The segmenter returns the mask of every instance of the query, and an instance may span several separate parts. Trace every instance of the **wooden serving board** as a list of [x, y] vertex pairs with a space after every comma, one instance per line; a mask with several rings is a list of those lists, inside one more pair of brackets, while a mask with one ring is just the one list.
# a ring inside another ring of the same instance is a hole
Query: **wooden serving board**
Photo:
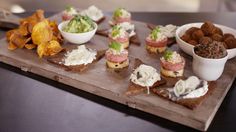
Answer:
[[[153, 94], [148, 95], [144, 93], [136, 96], [128, 97], [123, 94], [127, 90], [129, 82], [129, 77], [134, 66], [134, 59], [139, 58], [145, 63], [154, 67], [160, 71], [159, 59], [161, 55], [149, 55], [145, 49], [144, 39], [150, 31], [147, 27], [145, 23], [135, 21], [136, 31], [142, 43], [141, 46], [131, 44], [129, 50], [130, 66], [123, 71], [117, 72], [106, 68], [105, 62], [105, 58], [103, 58], [85, 71], [81, 73], [75, 73], [66, 71], [59, 67], [50, 63], [45, 59], [39, 59], [35, 50], [19, 49], [10, 52], [7, 48], [6, 38], [0, 41], [0, 61], [20, 68], [25, 71], [34, 73], [57, 81], [91, 93], [117, 102], [142, 111], [185, 125], [202, 131], [206, 131], [223, 100], [230, 88], [236, 76], [236, 58], [229, 60], [226, 64], [222, 77], [216, 81], [216, 86], [210, 96], [208, 96], [200, 106], [193, 110], [184, 107], [159, 97]], [[108, 48], [108, 38], [96, 35], [86, 46], [98, 50]], [[192, 70], [192, 58], [181, 51], [176, 44], [170, 48], [177, 51], [186, 58], [186, 66], [184, 75], [187, 77], [193, 75]], [[50, 18], [54, 20], [60, 21], [60, 13]], [[73, 45], [65, 42], [64, 47], [75, 47], [78, 45]], [[101, 29], [107, 27], [107, 22], [103, 22], [100, 26]]]

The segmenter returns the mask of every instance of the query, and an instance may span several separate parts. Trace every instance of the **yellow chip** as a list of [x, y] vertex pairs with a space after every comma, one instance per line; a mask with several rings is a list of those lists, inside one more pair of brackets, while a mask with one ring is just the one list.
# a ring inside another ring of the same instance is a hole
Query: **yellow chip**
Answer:
[[50, 26], [48, 20], [47, 21], [46, 19], [36, 24], [33, 28], [32, 34], [31, 36], [34, 44], [39, 45], [43, 43], [45, 43], [51, 40], [52, 40], [53, 35], [53, 31], [52, 31]]
[[27, 49], [31, 49], [29, 50], [36, 48], [38, 46], [34, 44], [25, 44], [25, 48]]
[[40, 58], [42, 58], [44, 54], [44, 52], [45, 52], [47, 47], [47, 43], [40, 43], [42, 44], [38, 45], [37, 50], [37, 52]]
[[47, 46], [47, 55], [52, 56], [62, 51], [63, 49], [59, 43], [60, 42], [58, 42], [54, 40], [53, 40], [49, 42]]

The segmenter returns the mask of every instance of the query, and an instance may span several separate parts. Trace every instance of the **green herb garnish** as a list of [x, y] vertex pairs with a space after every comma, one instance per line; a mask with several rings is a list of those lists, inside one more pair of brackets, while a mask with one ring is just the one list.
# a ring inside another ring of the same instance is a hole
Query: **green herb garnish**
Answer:
[[110, 48], [117, 51], [121, 51], [122, 45], [120, 43], [116, 42], [111, 42], [109, 46], [109, 48]]
[[112, 37], [115, 37], [119, 35], [120, 33], [120, 31], [121, 27], [116, 25], [112, 27], [112, 32], [111, 33]]
[[159, 32], [160, 34], [160, 29], [161, 28], [157, 27], [155, 28], [151, 31], [151, 32], [150, 36], [152, 40], [156, 40], [158, 37]]
[[173, 53], [174, 52], [170, 50], [166, 50], [163, 57], [164, 57], [165, 60], [171, 60]]
[[66, 11], [70, 12], [70, 11], [74, 10], [74, 7], [70, 5], [67, 5], [66, 7]]
[[122, 9], [124, 8], [118, 8], [114, 11], [113, 15], [113, 19], [115, 19], [122, 16]]

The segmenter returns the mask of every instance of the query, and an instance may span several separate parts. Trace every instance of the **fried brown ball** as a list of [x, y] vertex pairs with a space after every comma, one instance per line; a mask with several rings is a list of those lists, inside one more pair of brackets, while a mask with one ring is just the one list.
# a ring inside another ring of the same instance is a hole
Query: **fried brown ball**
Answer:
[[188, 42], [191, 38], [189, 34], [184, 34], [181, 38], [183, 41]]
[[224, 41], [229, 49], [236, 48], [236, 39], [231, 37], [229, 37]]
[[222, 42], [225, 48], [228, 49], [228, 47], [226, 43], [224, 42]]
[[192, 34], [191, 36], [192, 38], [193, 39], [197, 41], [199, 41], [200, 38], [204, 37], [204, 32], [203, 34], [202, 30], [198, 29], [199, 30], [195, 30]]
[[216, 28], [212, 22], [208, 21], [206, 21], [201, 27], [201, 29], [204, 34], [204, 35], [209, 36], [213, 35], [216, 29]]
[[199, 41], [200, 44], [208, 44], [212, 43], [213, 40], [209, 37], [202, 37]]
[[215, 32], [213, 33], [218, 34], [222, 36], [223, 36], [223, 32], [220, 28], [216, 27], [215, 28]]
[[223, 38], [224, 42], [227, 38], [235, 38], [234, 35], [233, 35], [229, 33], [225, 33], [223, 36]]
[[221, 42], [223, 41], [223, 36], [219, 34], [214, 34], [211, 36], [212, 40], [213, 40]]
[[194, 40], [189, 40], [188, 43], [195, 46], [196, 44], [197, 46], [198, 42]]
[[196, 27], [192, 27], [190, 28], [186, 31], [186, 35], [187, 34], [191, 35], [194, 31], [201, 29]]

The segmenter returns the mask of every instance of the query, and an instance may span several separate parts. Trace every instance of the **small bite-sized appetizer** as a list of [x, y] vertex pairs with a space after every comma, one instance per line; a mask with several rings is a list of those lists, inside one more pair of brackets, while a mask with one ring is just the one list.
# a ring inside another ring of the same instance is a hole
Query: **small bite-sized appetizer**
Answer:
[[212, 83], [208, 83], [208, 82], [204, 80], [200, 80], [198, 77], [194, 76], [191, 76], [186, 79], [187, 80], [182, 80], [182, 79], [176, 82], [173, 88], [158, 88], [152, 89], [153, 92], [162, 97], [184, 106], [190, 109], [194, 109], [195, 108], [202, 103], [204, 98], [206, 97], [208, 93], [212, 91]]
[[119, 43], [115, 42], [111, 42], [109, 46], [109, 48], [106, 52], [105, 55], [107, 60], [106, 63], [109, 68], [115, 69], [119, 69], [127, 67], [129, 65], [128, 52], [127, 50], [123, 48], [123, 46]]
[[132, 24], [128, 22], [124, 22], [122, 23], [116, 24], [125, 30], [129, 35], [129, 37], [131, 37], [137, 34], [135, 32], [135, 28], [134, 24]]
[[151, 66], [144, 64], [141, 60], [137, 59], [135, 59], [134, 70], [130, 77], [130, 82], [129, 87], [125, 94], [129, 96], [131, 95], [135, 95], [141, 93], [145, 91], [147, 91], [147, 95], [148, 93], [149, 95], [151, 87], [152, 88], [154, 88], [166, 83], [166, 81], [162, 79], [160, 75], [156, 69]]
[[169, 50], [165, 51], [164, 56], [160, 58], [161, 66], [161, 74], [167, 77], [178, 77], [183, 76], [185, 64], [185, 59], [179, 55], [176, 51], [172, 51]]
[[85, 70], [92, 64], [101, 59], [105, 54], [105, 50], [100, 50], [98, 51], [88, 48], [84, 45], [80, 45], [75, 49], [69, 51], [65, 53], [54, 57], [48, 58], [48, 61], [52, 63], [64, 67], [66, 71], [70, 71], [81, 72]]
[[103, 12], [95, 6], [93, 5], [91, 6], [87, 9], [80, 12], [81, 15], [86, 16], [86, 15], [91, 18], [91, 19], [97, 23], [101, 22], [105, 18]]
[[153, 29], [146, 39], [146, 48], [148, 52], [153, 53], [161, 53], [165, 51], [166, 49], [167, 44], [168, 40], [167, 36], [166, 36], [163, 34], [161, 32], [159, 28], [160, 27], [155, 27], [157, 28]]
[[78, 14], [78, 13], [75, 8], [71, 6], [67, 6], [65, 10], [63, 11], [62, 16], [62, 20], [64, 21], [72, 19], [74, 16]]
[[109, 38], [110, 43], [115, 42], [119, 43], [121, 44], [123, 48], [128, 48], [129, 46], [129, 34], [120, 26], [116, 25], [114, 26], [113, 26], [108, 36]]
[[130, 23], [131, 21], [131, 15], [128, 11], [123, 8], [119, 8], [115, 10], [112, 17], [113, 20], [111, 22], [112, 25], [114, 25], [119, 23], [128, 22]]

